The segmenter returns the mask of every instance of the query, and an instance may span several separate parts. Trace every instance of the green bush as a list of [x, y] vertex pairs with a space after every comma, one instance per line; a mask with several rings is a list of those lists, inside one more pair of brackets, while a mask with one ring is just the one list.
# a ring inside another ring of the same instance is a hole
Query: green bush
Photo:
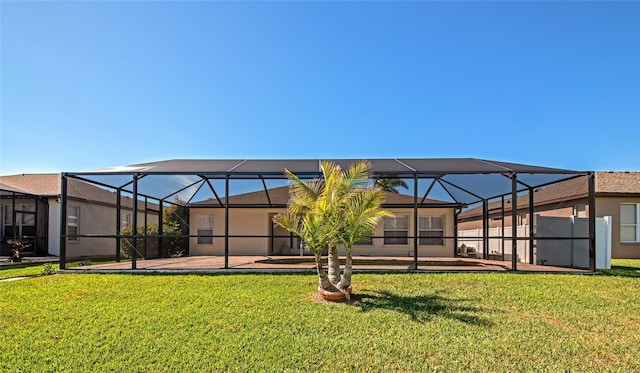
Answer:
[[[169, 257], [180, 256], [185, 252], [183, 247], [185, 240], [181, 237], [163, 237], [161, 248], [159, 237], [159, 224], [148, 224], [147, 226], [141, 225], [137, 225], [137, 232], [136, 245], [138, 254], [137, 258], [152, 257]], [[133, 247], [133, 238], [121, 238], [121, 257], [126, 259], [131, 258]], [[178, 224], [174, 222], [163, 223], [163, 232], [162, 236], [173, 236], [181, 234], [181, 230]], [[131, 237], [133, 233], [133, 226], [126, 226], [121, 231], [121, 235]], [[146, 243], [146, 256], [145, 253], [145, 241]]]
[[56, 273], [57, 271], [53, 266], [53, 264], [51, 263], [45, 263], [43, 266], [40, 274], [43, 275], [51, 275]]

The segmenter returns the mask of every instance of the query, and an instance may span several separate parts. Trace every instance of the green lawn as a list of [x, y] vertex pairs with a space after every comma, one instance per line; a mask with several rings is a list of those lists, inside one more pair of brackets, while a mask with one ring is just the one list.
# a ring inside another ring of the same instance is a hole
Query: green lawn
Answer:
[[[46, 265], [45, 263], [16, 263], [11, 265], [4, 265], [0, 266], [0, 280], [3, 279], [18, 277], [35, 276], [41, 274], [44, 269]], [[56, 263], [51, 263], [53, 269], [57, 270], [60, 266]]]
[[317, 279], [312, 275], [177, 275], [173, 276], [99, 275], [71, 274], [37, 277], [11, 282], [0, 282], [0, 371], [259, 371], [623, 371], [640, 371], [640, 261], [615, 262], [617, 268], [597, 275], [495, 274], [356, 274], [353, 279], [357, 299], [350, 304], [315, 303], [311, 297]]

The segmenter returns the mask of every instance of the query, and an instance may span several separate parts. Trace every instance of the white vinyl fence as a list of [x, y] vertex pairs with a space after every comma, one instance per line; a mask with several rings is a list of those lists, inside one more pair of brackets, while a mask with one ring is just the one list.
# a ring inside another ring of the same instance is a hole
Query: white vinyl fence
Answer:
[[[587, 239], [543, 239], [534, 241], [533, 254], [533, 263], [537, 264], [581, 268], [589, 268], [589, 243]], [[548, 238], [559, 237], [588, 237], [588, 218], [568, 217], [554, 217], [535, 215], [534, 224], [534, 237]], [[496, 227], [489, 229], [488, 234], [488, 259], [510, 261], [512, 257], [512, 246], [510, 237], [512, 236], [512, 227]], [[611, 217], [596, 218], [596, 269], [610, 269], [611, 247]], [[458, 250], [463, 255], [481, 257], [484, 249], [483, 236], [483, 229], [458, 230]], [[530, 255], [529, 240], [518, 240], [517, 251], [518, 262], [529, 263]], [[530, 234], [530, 225], [521, 225], [517, 227], [517, 238], [528, 238]]]
[[[488, 233], [489, 239], [488, 245], [489, 259], [502, 260], [502, 255], [504, 252], [504, 260], [511, 261], [512, 255], [512, 240], [509, 238], [502, 239], [502, 227], [490, 228]], [[484, 244], [482, 239], [483, 235], [483, 229], [471, 229], [458, 231], [458, 246], [461, 247], [464, 243], [468, 253], [470, 248], [474, 248], [477, 256], [481, 258], [484, 248]], [[529, 256], [529, 241], [525, 240], [518, 240], [517, 254], [519, 262], [527, 263]], [[524, 237], [529, 237], [529, 225], [522, 225], [517, 227], [517, 236], [521, 238]], [[504, 237], [512, 237], [512, 227], [504, 227]]]

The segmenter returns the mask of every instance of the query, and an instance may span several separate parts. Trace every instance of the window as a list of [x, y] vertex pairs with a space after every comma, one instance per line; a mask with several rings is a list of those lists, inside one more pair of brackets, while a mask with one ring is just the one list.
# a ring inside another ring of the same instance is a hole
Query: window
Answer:
[[79, 227], [79, 207], [76, 206], [72, 207], [67, 207], [67, 241], [78, 241]]
[[640, 242], [640, 203], [623, 203], [620, 208], [620, 238], [621, 242]]
[[[16, 228], [15, 235], [16, 237], [31, 236], [35, 236], [35, 204], [16, 204], [15, 207], [16, 222], [15, 227]], [[13, 205], [4, 205], [4, 235], [7, 237], [14, 237], [13, 211]]]
[[420, 216], [419, 219], [419, 245], [444, 245], [444, 216]]
[[519, 225], [526, 225], [527, 223], [527, 213], [519, 213], [517, 217], [518, 226]]
[[356, 242], [355, 241], [354, 245], [373, 245], [373, 238], [370, 237], [370, 238]]
[[197, 244], [207, 244], [209, 245], [213, 244], [213, 237], [211, 237], [213, 234], [213, 215], [198, 215], [197, 238]]
[[575, 206], [574, 207], [574, 216], [581, 218], [586, 218], [587, 216], [586, 205], [577, 205]]
[[408, 244], [408, 216], [398, 216], [394, 217], [384, 217], [384, 245], [404, 245]]
[[123, 216], [121, 223], [122, 228], [123, 227], [126, 227], [131, 226], [132, 222], [131, 217], [131, 213], [124, 213]]

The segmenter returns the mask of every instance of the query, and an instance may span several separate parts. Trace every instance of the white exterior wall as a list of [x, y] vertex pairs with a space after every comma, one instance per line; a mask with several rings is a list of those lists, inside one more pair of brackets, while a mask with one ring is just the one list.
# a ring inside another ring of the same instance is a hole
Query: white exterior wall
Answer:
[[60, 256], [60, 215], [61, 203], [54, 198], [50, 198], [48, 201], [49, 206], [48, 227], [48, 255]]
[[[270, 216], [286, 211], [285, 209], [253, 208], [230, 208], [229, 213], [229, 235], [247, 235], [264, 236], [257, 238], [229, 238], [229, 255], [268, 255], [270, 246]], [[224, 255], [225, 245], [225, 210], [221, 208], [191, 208], [190, 213], [190, 235], [197, 235], [198, 215], [213, 215], [213, 223], [214, 235], [222, 237], [215, 237], [212, 244], [197, 244], [197, 237], [190, 238], [190, 255]], [[378, 226], [374, 235], [381, 238], [373, 238], [373, 245], [354, 245], [354, 255], [387, 256], [413, 256], [413, 236], [414, 228], [413, 209], [388, 209], [396, 215], [407, 215], [409, 219], [409, 234], [408, 245], [384, 245], [384, 226], [382, 221]], [[454, 252], [453, 238], [445, 239], [445, 245], [433, 246], [419, 245], [417, 255], [427, 257], [452, 257]], [[419, 216], [445, 216], [444, 221], [445, 236], [454, 236], [453, 209], [443, 208], [441, 209], [419, 209]], [[274, 246], [277, 250], [285, 239], [275, 238]], [[341, 254], [345, 254], [342, 249]]]

